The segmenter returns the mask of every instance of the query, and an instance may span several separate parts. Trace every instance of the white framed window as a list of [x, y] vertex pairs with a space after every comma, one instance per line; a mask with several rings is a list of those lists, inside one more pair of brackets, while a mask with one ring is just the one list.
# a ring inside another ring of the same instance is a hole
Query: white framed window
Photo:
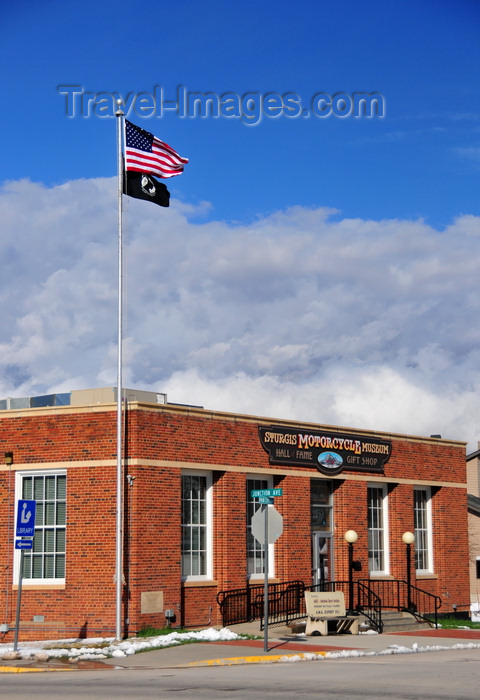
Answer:
[[433, 551], [431, 497], [431, 491], [430, 487], [414, 487], [414, 507], [415, 551], [415, 566], [417, 573], [433, 573]]
[[[65, 583], [66, 559], [66, 471], [53, 471], [41, 472], [36, 471], [24, 472], [17, 472], [16, 477], [16, 501], [23, 499], [36, 501], [36, 513], [35, 526], [32, 550], [23, 550], [23, 564], [22, 581], [42, 585], [61, 584]], [[18, 583], [20, 570], [20, 551], [15, 549], [14, 566], [14, 580]]]
[[369, 569], [370, 575], [387, 575], [389, 571], [388, 530], [388, 509], [387, 484], [370, 484], [367, 489], [368, 499], [368, 549]]
[[192, 471], [182, 473], [182, 567], [182, 580], [191, 580], [212, 579], [212, 482], [210, 473]]
[[[251, 490], [269, 489], [273, 487], [273, 481], [272, 477], [252, 477], [247, 478], [246, 486], [247, 490], [246, 498], [247, 508], [246, 516], [247, 520], [247, 574], [249, 578], [264, 577], [265, 571], [265, 557], [264, 544], [259, 542], [253, 535], [251, 531], [251, 520], [256, 511], [260, 508], [260, 504], [257, 498], [251, 498]], [[274, 544], [268, 546], [268, 566], [269, 576], [274, 576]]]

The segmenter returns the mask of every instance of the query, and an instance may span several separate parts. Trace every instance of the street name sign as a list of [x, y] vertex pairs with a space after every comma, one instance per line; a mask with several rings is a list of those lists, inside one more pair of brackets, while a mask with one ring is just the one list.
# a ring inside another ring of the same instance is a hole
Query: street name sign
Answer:
[[271, 489], [265, 489], [251, 490], [250, 494], [252, 498], [260, 498], [264, 497], [271, 498], [278, 497], [283, 495], [283, 488], [273, 488]]

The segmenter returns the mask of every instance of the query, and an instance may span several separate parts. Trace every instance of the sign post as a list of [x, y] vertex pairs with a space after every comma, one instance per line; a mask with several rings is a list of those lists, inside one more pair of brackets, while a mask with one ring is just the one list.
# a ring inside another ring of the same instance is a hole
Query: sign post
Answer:
[[269, 592], [268, 583], [269, 567], [268, 544], [273, 544], [283, 532], [283, 519], [281, 515], [273, 506], [273, 498], [277, 496], [282, 496], [283, 492], [281, 488], [272, 489], [252, 490], [250, 494], [252, 498], [258, 498], [262, 504], [262, 509], [257, 511], [252, 518], [251, 524], [253, 536], [262, 544], [262, 538], [261, 525], [260, 521], [263, 513], [264, 574], [264, 651], [268, 653], [268, 626]]
[[23, 571], [24, 553], [24, 549], [32, 549], [35, 526], [36, 510], [36, 500], [19, 500], [17, 507], [16, 530], [16, 537], [21, 539], [17, 539], [15, 543], [15, 548], [20, 550], [20, 561], [19, 578], [17, 595], [16, 618], [15, 626], [14, 645], [13, 650], [17, 652], [18, 644], [18, 638], [20, 617]]

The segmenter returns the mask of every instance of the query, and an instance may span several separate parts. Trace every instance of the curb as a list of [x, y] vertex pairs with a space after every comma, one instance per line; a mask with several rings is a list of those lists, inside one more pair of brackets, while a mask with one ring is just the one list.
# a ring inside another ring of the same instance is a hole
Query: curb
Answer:
[[191, 662], [182, 667], [199, 667], [224, 666], [244, 664], [255, 663], [274, 663], [290, 659], [301, 660], [313, 660], [317, 658], [325, 658], [328, 652], [307, 652], [303, 653], [296, 653], [266, 656], [247, 656], [224, 658], [220, 658], [203, 661]]
[[0, 666], [0, 673], [25, 673], [48, 672], [68, 672], [76, 670], [75, 668], [42, 668], [34, 667], [12, 666]]
[[45, 670], [43, 669], [33, 668], [15, 667], [1, 666], [0, 669], [0, 673], [21, 673], [38, 672], [42, 672]]

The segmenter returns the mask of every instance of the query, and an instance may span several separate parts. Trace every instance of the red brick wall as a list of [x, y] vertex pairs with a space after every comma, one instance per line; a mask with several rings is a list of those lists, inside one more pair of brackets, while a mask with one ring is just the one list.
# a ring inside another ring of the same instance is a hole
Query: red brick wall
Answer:
[[335, 573], [338, 580], [348, 581], [348, 546], [343, 537], [348, 530], [355, 530], [358, 535], [358, 540], [354, 547], [354, 559], [362, 562], [362, 571], [355, 573], [354, 578], [363, 578], [368, 577], [368, 562], [367, 551], [368, 547], [366, 511], [367, 499], [367, 485], [365, 481], [357, 482], [346, 481], [334, 482], [334, 519]]
[[214, 513], [213, 539], [215, 543], [213, 555], [213, 577], [218, 583], [218, 590], [227, 590], [245, 587], [247, 575], [246, 532], [246, 479], [244, 474], [228, 472], [215, 472], [213, 481], [214, 493], [213, 509]]
[[[433, 493], [432, 502], [434, 537], [434, 554], [435, 572], [438, 577], [435, 583], [434, 593], [441, 596], [443, 601], [442, 612], [451, 612], [453, 604], [464, 605], [469, 603], [468, 552], [468, 528], [467, 497], [466, 490], [442, 488]], [[421, 587], [429, 590], [427, 581], [421, 581]], [[468, 564], [465, 572], [465, 563]]]
[[130, 504], [126, 513], [126, 526], [125, 531], [127, 543], [129, 587], [130, 591], [129, 606], [129, 632], [135, 632], [147, 626], [163, 627], [165, 623], [164, 611], [146, 614], [141, 612], [141, 592], [163, 591], [165, 609], [173, 609], [178, 618], [181, 605], [181, 589], [179, 572], [181, 568], [181, 471], [142, 465], [128, 468], [128, 473], [135, 477], [132, 486], [127, 486], [127, 498]]
[[308, 581], [309, 586], [312, 574], [311, 541], [310, 512], [310, 480], [293, 476], [286, 476], [277, 483], [283, 490], [283, 495], [275, 500], [275, 507], [283, 515], [283, 533], [275, 545], [275, 562], [276, 568], [275, 575], [280, 581], [299, 580]]
[[[256, 420], [219, 416], [205, 412], [185, 412], [159, 407], [155, 409], [128, 411], [125, 472], [135, 477], [132, 486], [125, 486], [125, 559], [128, 590], [122, 614], [130, 620], [124, 631], [133, 633], [148, 625], [164, 626], [165, 612], [141, 613], [141, 592], [163, 591], [164, 608], [174, 609], [177, 623], [195, 627], [221, 623], [216, 598], [218, 591], [246, 587], [246, 478], [266, 470], [275, 472], [260, 444]], [[67, 569], [65, 590], [24, 590], [22, 601], [22, 639], [58, 636], [113, 635], [115, 628], [115, 605], [116, 413], [99, 408], [83, 412], [59, 409], [16, 417], [0, 416], [0, 451], [13, 451], [15, 465], [67, 465]], [[469, 600], [466, 489], [448, 487], [448, 482], [459, 484], [466, 482], [464, 445], [393, 437], [393, 452], [382, 476], [390, 482], [389, 513], [391, 576], [405, 579], [405, 546], [400, 538], [404, 531], [413, 529], [413, 482], [440, 483], [433, 491], [435, 577], [420, 581], [422, 587], [443, 597], [445, 609]], [[181, 584], [181, 508], [180, 467], [194, 463], [211, 468], [213, 484], [213, 585]], [[281, 467], [273, 483], [283, 489], [283, 495], [274, 501], [284, 520], [284, 532], [275, 545], [275, 579], [282, 581], [298, 579], [311, 583], [310, 478], [323, 478], [317, 471], [303, 467]], [[367, 541], [367, 474], [350, 472], [333, 480], [335, 569], [337, 580], [348, 578], [348, 548], [343, 536], [347, 529], [355, 529], [359, 536], [354, 551], [363, 568], [355, 577], [368, 578]], [[13, 515], [13, 478], [6, 469], [0, 471], [0, 616], [7, 607], [7, 623], [14, 621], [16, 594], [12, 589]], [[57, 628], [33, 626], [32, 615], [45, 615], [46, 624], [58, 622]], [[109, 461], [109, 466], [75, 466], [87, 461]], [[176, 463], [178, 467], [152, 465], [151, 461]]]

